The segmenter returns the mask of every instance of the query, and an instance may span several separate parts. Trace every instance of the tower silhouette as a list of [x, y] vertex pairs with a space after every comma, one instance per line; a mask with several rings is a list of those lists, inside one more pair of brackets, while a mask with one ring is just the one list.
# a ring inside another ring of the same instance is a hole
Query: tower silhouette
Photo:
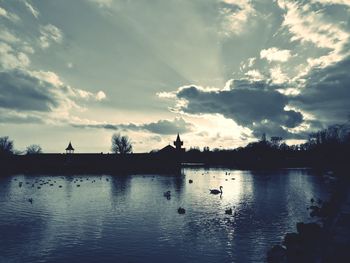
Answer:
[[176, 150], [180, 151], [183, 144], [183, 141], [181, 141], [179, 134], [178, 132], [176, 140], [174, 142], [175, 148], [176, 146]]

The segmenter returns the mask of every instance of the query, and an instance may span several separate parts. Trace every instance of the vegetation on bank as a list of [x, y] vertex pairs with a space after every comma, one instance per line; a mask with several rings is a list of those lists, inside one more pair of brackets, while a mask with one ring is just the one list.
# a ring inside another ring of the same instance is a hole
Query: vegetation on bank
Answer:
[[345, 165], [350, 155], [350, 127], [347, 125], [334, 125], [323, 130], [310, 134], [308, 139], [305, 143], [297, 145], [288, 145], [279, 137], [272, 137], [269, 141], [264, 135], [259, 141], [250, 143], [246, 147], [241, 147], [231, 150], [223, 150], [215, 149], [211, 151], [206, 147], [201, 151], [197, 148], [193, 148], [186, 152], [184, 159], [187, 162], [201, 162], [207, 164], [230, 165], [244, 168], [245, 167], [295, 167], [318, 166], [322, 165], [339, 166]]
[[132, 143], [128, 136], [124, 136], [118, 133], [119, 134], [113, 134], [112, 139], [112, 144], [111, 149], [113, 153], [120, 154], [125, 154], [132, 153]]
[[[310, 134], [308, 139], [305, 143], [297, 145], [287, 145], [281, 137], [272, 137], [269, 141], [264, 134], [259, 141], [250, 143], [244, 147], [240, 147], [232, 150], [218, 149], [211, 150], [206, 146], [202, 151], [198, 148], [191, 148], [182, 154], [181, 161], [189, 163], [201, 163], [209, 165], [227, 165], [241, 168], [248, 167], [254, 168], [255, 167], [299, 167], [328, 165], [334, 167], [341, 167], [347, 163], [350, 155], [350, 128], [348, 124], [342, 125], [334, 125], [314, 133]], [[125, 155], [124, 154], [132, 153], [132, 142], [128, 137], [115, 133], [112, 137], [112, 144], [111, 149], [113, 153]], [[0, 155], [17, 154], [22, 152], [15, 151], [13, 141], [7, 137], [0, 137]], [[38, 154], [43, 152], [39, 145], [32, 145], [27, 147], [25, 154]]]

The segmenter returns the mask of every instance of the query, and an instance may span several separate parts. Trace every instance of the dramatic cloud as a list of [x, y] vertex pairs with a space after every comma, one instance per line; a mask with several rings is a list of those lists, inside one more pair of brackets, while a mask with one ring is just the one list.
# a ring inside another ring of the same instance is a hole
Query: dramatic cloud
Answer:
[[3, 17], [13, 22], [16, 22], [20, 20], [20, 19], [16, 14], [12, 13], [9, 12], [4, 9], [5, 8], [0, 7], [0, 17]]
[[0, 42], [0, 69], [4, 70], [27, 67], [30, 63], [30, 61], [28, 57], [25, 53], [16, 51], [9, 45], [3, 42]]
[[[42, 133], [42, 144], [60, 150], [60, 142], [53, 142], [51, 132], [67, 134], [75, 141], [84, 144], [89, 141], [89, 151], [100, 151], [110, 144], [110, 140], [105, 140], [107, 134], [114, 130], [121, 130], [138, 142], [136, 151], [147, 151], [153, 147], [158, 147], [155, 142], [144, 138], [156, 135], [166, 139], [168, 134], [188, 132], [185, 137], [194, 145], [216, 147], [228, 145], [237, 146], [242, 145], [265, 132], [269, 136], [281, 136], [285, 138], [300, 138], [306, 133], [336, 122], [340, 123], [347, 119], [349, 95], [346, 87], [350, 86], [346, 72], [349, 68], [350, 38], [349, 22], [350, 0], [187, 0], [149, 1], [103, 0], [69, 1], [0, 0], [0, 125], [3, 132], [16, 138], [18, 145], [25, 144], [28, 134]], [[25, 136], [20, 129], [15, 128], [21, 123], [31, 123]], [[72, 129], [72, 123], [91, 129]], [[52, 128], [50, 134], [42, 132], [44, 125]], [[145, 122], [145, 116], [152, 116], [154, 122]], [[57, 11], [65, 15], [58, 23]], [[91, 134], [92, 141], [85, 140], [84, 135]], [[183, 119], [172, 119], [181, 115]]]
[[43, 123], [43, 118], [39, 116], [36, 114], [31, 114], [24, 112], [19, 112], [7, 109], [1, 109], [0, 107], [0, 123], [11, 124], [19, 124], [38, 123]]
[[[103, 91], [99, 91], [95, 96], [96, 100], [100, 101], [106, 99], [106, 95]], [[90, 94], [92, 94], [91, 92]]]
[[181, 118], [177, 118], [172, 121], [166, 120], [159, 120], [158, 122], [146, 124], [142, 125], [143, 128], [151, 132], [159, 134], [167, 134], [186, 133], [190, 131], [191, 131], [192, 125]]
[[310, 59], [308, 63], [312, 66], [326, 66], [343, 58], [342, 52], [345, 45], [349, 40], [350, 33], [342, 27], [345, 23], [333, 22], [329, 21], [323, 11], [319, 9], [313, 9], [311, 5], [307, 3], [303, 4], [296, 1], [282, 0], [278, 0], [278, 5], [286, 12], [281, 26], [287, 28], [292, 36], [291, 41], [301, 41], [301, 43], [313, 43], [316, 47], [330, 50], [328, 54], [315, 59]]
[[83, 90], [74, 88], [64, 84], [55, 73], [42, 71], [28, 71], [19, 69], [15, 69], [2, 72], [0, 72], [0, 107], [21, 111], [25, 110], [34, 111], [42, 111], [49, 112], [60, 107], [61, 108], [70, 108], [74, 107], [79, 108], [75, 101], [84, 100], [101, 100], [105, 98], [105, 94], [101, 91], [96, 94]]
[[288, 77], [285, 73], [283, 73], [280, 66], [276, 66], [272, 68], [270, 68], [270, 77], [271, 81], [275, 84], [282, 84], [288, 82], [289, 78]]
[[31, 5], [28, 1], [24, 1], [24, 3], [29, 12], [36, 18], [38, 18], [39, 14], [40, 14], [38, 10]]
[[59, 106], [59, 99], [58, 95], [54, 90], [55, 87], [50, 83], [41, 80], [21, 70], [13, 70], [5, 72], [0, 72], [0, 107], [4, 108], [20, 110], [49, 111]]
[[250, 1], [248, 0], [224, 0], [220, 2], [221, 7], [220, 11], [223, 18], [222, 27], [223, 25], [223, 34], [226, 35], [235, 34], [237, 35], [244, 32], [244, 27], [248, 21], [250, 16], [254, 15], [255, 11]]
[[105, 124], [97, 123], [91, 124], [72, 124], [73, 127], [82, 128], [95, 128], [99, 129], [120, 130], [130, 130], [137, 131], [144, 130], [152, 133], [164, 135], [172, 135], [178, 133], [187, 133], [191, 131], [194, 126], [190, 123], [186, 122], [183, 118], [176, 118], [172, 121], [168, 120], [160, 120], [156, 122], [143, 124]]
[[1, 27], [0, 25], [0, 40], [10, 43], [14, 43], [19, 41], [19, 38], [18, 38], [13, 34], [10, 32], [5, 27]]
[[272, 61], [284, 62], [288, 61], [291, 56], [291, 51], [289, 50], [281, 50], [275, 47], [271, 47], [273, 48], [265, 49], [261, 50], [260, 54], [260, 58], [264, 58], [271, 62]]
[[316, 3], [320, 3], [326, 5], [333, 5], [337, 4], [342, 5], [350, 6], [350, 1], [348, 0], [312, 0], [312, 2]]
[[[31, 120], [37, 123], [39, 118], [50, 119], [48, 115], [45, 116], [40, 113], [48, 113], [55, 112], [62, 116], [68, 117], [70, 108], [81, 109], [80, 103], [90, 101], [100, 101], [106, 98], [105, 92], [101, 91], [94, 93], [85, 90], [74, 88], [62, 82], [59, 76], [55, 73], [51, 71], [35, 70], [30, 70], [30, 58], [27, 56], [35, 51], [25, 42], [20, 40], [9, 32], [5, 27], [5, 30], [0, 33], [0, 39], [9, 43], [0, 42], [0, 109], [2, 112], [1, 122], [9, 121], [13, 123], [20, 120], [27, 123]], [[46, 40], [52, 39], [56, 41], [60, 41], [60, 37], [56, 31], [51, 37], [45, 33], [48, 38]], [[42, 28], [45, 32], [55, 32], [54, 26], [50, 26]]]
[[349, 73], [350, 63], [350, 57], [349, 57], [333, 65], [331, 65], [325, 68], [321, 68], [312, 70], [309, 75], [305, 76], [305, 86], [299, 95], [295, 99], [293, 103], [302, 109], [313, 114], [317, 120], [321, 121], [325, 125], [337, 123], [342, 123], [349, 119], [350, 113], [349, 103], [350, 101], [350, 77]]
[[249, 79], [256, 81], [263, 80], [264, 78], [264, 76], [257, 70], [248, 70], [245, 74], [248, 78], [249, 76]]
[[63, 36], [61, 30], [55, 26], [50, 24], [44, 26], [40, 26], [40, 33], [41, 35], [39, 39], [40, 46], [44, 49], [49, 47], [52, 42], [61, 43], [63, 38]]
[[303, 117], [300, 112], [285, 109], [289, 102], [289, 98], [275, 90], [276, 86], [270, 85], [264, 82], [258, 82], [243, 80], [233, 80], [229, 89], [217, 90], [208, 90], [195, 86], [188, 86], [178, 89], [176, 96], [182, 103], [178, 104], [177, 110], [191, 114], [220, 114], [235, 121], [239, 125], [250, 128], [256, 134], [262, 134], [267, 126], [270, 127], [271, 135], [279, 135], [283, 129], [284, 135], [293, 136], [287, 132], [286, 128], [294, 128], [303, 122]]

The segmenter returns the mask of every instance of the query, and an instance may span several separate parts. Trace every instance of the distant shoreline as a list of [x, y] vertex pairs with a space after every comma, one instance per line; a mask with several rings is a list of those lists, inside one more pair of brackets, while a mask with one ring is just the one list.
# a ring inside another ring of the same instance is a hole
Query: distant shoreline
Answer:
[[156, 172], [167, 173], [176, 173], [181, 171], [181, 163], [177, 155], [173, 155], [170, 157], [157, 154], [127, 154], [123, 155], [115, 154], [32, 154], [28, 155], [16, 155], [0, 156], [0, 163], [1, 171], [8, 173], [43, 173], [56, 174], [61, 173], [65, 174], [80, 173], [90, 173], [94, 174], [111, 173], [152, 173]]
[[163, 154], [157, 153], [137, 153], [124, 155], [116, 154], [41, 154], [13, 155], [0, 156], [0, 165], [2, 173], [13, 174], [19, 173], [38, 174], [42, 173], [51, 174], [79, 174], [83, 173], [98, 174], [102, 174], [106, 173], [110, 174], [137, 173], [162, 173], [167, 174], [171, 173], [180, 174], [182, 168], [189, 167], [211, 168], [218, 167], [230, 169], [247, 170], [265, 170], [288, 169], [309, 169], [332, 170], [342, 169], [342, 166], [333, 166], [326, 163], [305, 162], [304, 160], [287, 160], [271, 162], [270, 160], [249, 158], [243, 161], [235, 159], [227, 158], [218, 159], [217, 154], [213, 153], [211, 158], [207, 158], [192, 160], [182, 153]]

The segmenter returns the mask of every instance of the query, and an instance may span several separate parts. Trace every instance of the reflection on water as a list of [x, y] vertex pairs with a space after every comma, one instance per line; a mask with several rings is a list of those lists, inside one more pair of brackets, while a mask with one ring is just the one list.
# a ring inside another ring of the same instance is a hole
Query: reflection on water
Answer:
[[[266, 252], [273, 244], [280, 243], [284, 233], [295, 230], [295, 222], [310, 220], [306, 207], [311, 197], [325, 198], [327, 186], [322, 182], [322, 178], [315, 176], [309, 170], [286, 170], [271, 172], [258, 172], [217, 169], [185, 169], [182, 175], [166, 176], [162, 175], [96, 176], [30, 176], [19, 175], [0, 178], [0, 262], [156, 262], [160, 261], [175, 262], [264, 262]], [[217, 189], [223, 185], [223, 195], [209, 195], [209, 189]], [[186, 208], [186, 214], [180, 215], [176, 211], [180, 206]], [[163, 192], [171, 190], [171, 200], [164, 197]], [[227, 208], [232, 208], [233, 215], [224, 214]], [[190, 185], [189, 179], [194, 180]]]

